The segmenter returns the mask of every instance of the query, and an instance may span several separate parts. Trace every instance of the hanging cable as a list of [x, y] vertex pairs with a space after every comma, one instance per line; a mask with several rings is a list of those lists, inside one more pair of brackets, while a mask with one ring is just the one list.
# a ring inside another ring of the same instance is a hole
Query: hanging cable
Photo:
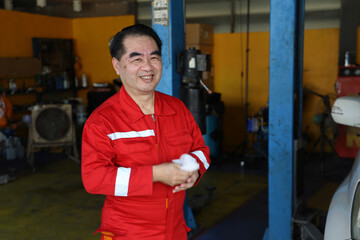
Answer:
[[[247, 128], [248, 106], [249, 105], [248, 100], [248, 81], [249, 49], [249, 39], [250, 17], [250, 0], [247, 0], [247, 7], [246, 28], [246, 45], [245, 76], [245, 93], [244, 114], [244, 142], [235, 148], [235, 150], [229, 155], [231, 156], [237, 152], [240, 148], [242, 150], [241, 155], [245, 155], [247, 149], [248, 133]], [[241, 87], [240, 91], [242, 94], [243, 90], [242, 90], [244, 75], [244, 68], [242, 64], [241, 69], [241, 82], [240, 87]], [[242, 34], [240, 34], [240, 47], [241, 61], [243, 58], [243, 54]], [[240, 17], [242, 12], [241, 0], [240, 3]], [[240, 24], [240, 33], [242, 33], [242, 24]], [[240, 100], [240, 104], [242, 105], [242, 97]], [[240, 62], [243, 63], [243, 61]]]
[[231, 28], [230, 32], [233, 33], [234, 33], [235, 27], [235, 0], [231, 0], [230, 10], [231, 12]]
[[240, 73], [240, 91], [241, 95], [240, 102], [240, 106], [243, 106], [244, 102], [243, 100], [244, 86], [244, 70], [245, 68], [244, 63], [243, 42], [243, 36], [242, 38], [243, 33], [243, 29], [242, 24], [243, 26], [242, 16], [241, 16], [243, 12], [242, 3], [244, 1], [240, 1], [240, 20], [239, 29], [240, 47], [240, 66], [241, 64]]
[[244, 138], [245, 136], [243, 150], [244, 154], [247, 148], [248, 136], [247, 122], [248, 116], [248, 108], [249, 104], [248, 99], [248, 86], [249, 78], [248, 80], [249, 72], [249, 38], [250, 18], [250, 0], [247, 0], [247, 12], [246, 31], [246, 52], [245, 71], [245, 96], [244, 115]]

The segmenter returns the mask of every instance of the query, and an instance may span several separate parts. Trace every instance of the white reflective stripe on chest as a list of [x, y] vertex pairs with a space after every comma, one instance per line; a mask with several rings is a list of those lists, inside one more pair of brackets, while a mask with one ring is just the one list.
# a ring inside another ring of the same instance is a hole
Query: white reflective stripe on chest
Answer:
[[114, 195], [117, 196], [126, 196], [128, 195], [129, 179], [130, 181], [131, 168], [118, 167], [117, 172], [115, 184], [115, 190]]
[[150, 130], [138, 131], [121, 132], [117, 132], [106, 135], [112, 140], [128, 138], [147, 137], [151, 136], [155, 136], [155, 134], [153, 130], [149, 129]]
[[203, 152], [199, 150], [199, 151], [190, 152], [195, 155], [200, 159], [203, 164], [206, 170], [207, 168], [208, 170], [209, 164], [210, 163], [208, 163], [206, 158]]

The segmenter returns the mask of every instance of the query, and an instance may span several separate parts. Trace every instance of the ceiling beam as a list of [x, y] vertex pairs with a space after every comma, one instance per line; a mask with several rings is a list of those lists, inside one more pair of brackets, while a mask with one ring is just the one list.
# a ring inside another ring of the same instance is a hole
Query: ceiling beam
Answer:
[[18, 11], [22, 11], [31, 13], [47, 15], [51, 16], [71, 18], [88, 17], [114, 16], [125, 15], [133, 15], [137, 16], [137, 9], [138, 9], [136, 0], [118, 1], [112, 1], [86, 0], [82, 0], [82, 11], [78, 12], [73, 11], [73, 0], [48, 0], [46, 7], [37, 7], [35, 0], [33, 5], [29, 5], [29, 1], [26, 5], [18, 5], [14, 2], [13, 10]]

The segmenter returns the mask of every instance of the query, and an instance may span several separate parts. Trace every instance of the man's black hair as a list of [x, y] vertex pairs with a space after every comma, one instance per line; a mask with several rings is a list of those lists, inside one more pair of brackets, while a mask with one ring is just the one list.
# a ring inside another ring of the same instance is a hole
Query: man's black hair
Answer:
[[161, 40], [157, 34], [152, 28], [142, 24], [134, 24], [136, 25], [129, 26], [124, 28], [113, 37], [110, 44], [110, 52], [111, 56], [116, 58], [116, 59], [120, 60], [121, 58], [125, 53], [125, 48], [123, 43], [125, 38], [129, 36], [148, 36], [154, 39], [158, 47], [158, 49], [161, 55], [161, 50], [162, 44]]

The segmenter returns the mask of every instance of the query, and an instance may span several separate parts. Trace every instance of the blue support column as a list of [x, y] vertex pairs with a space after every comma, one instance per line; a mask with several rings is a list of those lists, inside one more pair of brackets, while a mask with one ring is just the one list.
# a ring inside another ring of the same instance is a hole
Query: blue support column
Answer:
[[270, 5], [270, 59], [269, 92], [269, 202], [269, 229], [263, 237], [270, 240], [281, 239], [287, 240], [292, 238], [292, 231], [294, 175], [294, 142], [297, 129], [294, 129], [294, 122], [297, 122], [298, 115], [299, 107], [295, 103], [294, 93], [299, 91], [299, 86], [302, 85], [301, 75], [302, 69], [302, 53], [299, 54], [299, 48], [302, 52], [302, 43], [304, 4], [304, 0], [293, 0], [289, 1], [277, 0], [271, 0]]
[[[185, 23], [184, 12], [185, 4], [184, 0], [178, 0], [174, 1], [168, 0], [152, 0], [152, 26], [159, 36], [163, 43], [162, 54], [162, 58], [163, 68], [162, 77], [159, 84], [156, 89], [156, 90], [172, 96], [180, 98], [181, 82], [181, 75], [176, 72], [176, 55], [179, 54], [185, 50]], [[186, 197], [184, 204], [184, 215], [187, 226], [193, 229], [197, 228], [195, 220], [191, 209], [188, 203], [188, 198]]]
[[180, 53], [185, 50], [184, 11], [184, 0], [178, 0], [174, 1], [168, 0], [152, 0], [152, 26], [160, 37], [163, 43], [162, 55], [163, 67], [163, 71], [161, 80], [156, 90], [180, 98], [181, 75], [176, 72], [176, 54]]

